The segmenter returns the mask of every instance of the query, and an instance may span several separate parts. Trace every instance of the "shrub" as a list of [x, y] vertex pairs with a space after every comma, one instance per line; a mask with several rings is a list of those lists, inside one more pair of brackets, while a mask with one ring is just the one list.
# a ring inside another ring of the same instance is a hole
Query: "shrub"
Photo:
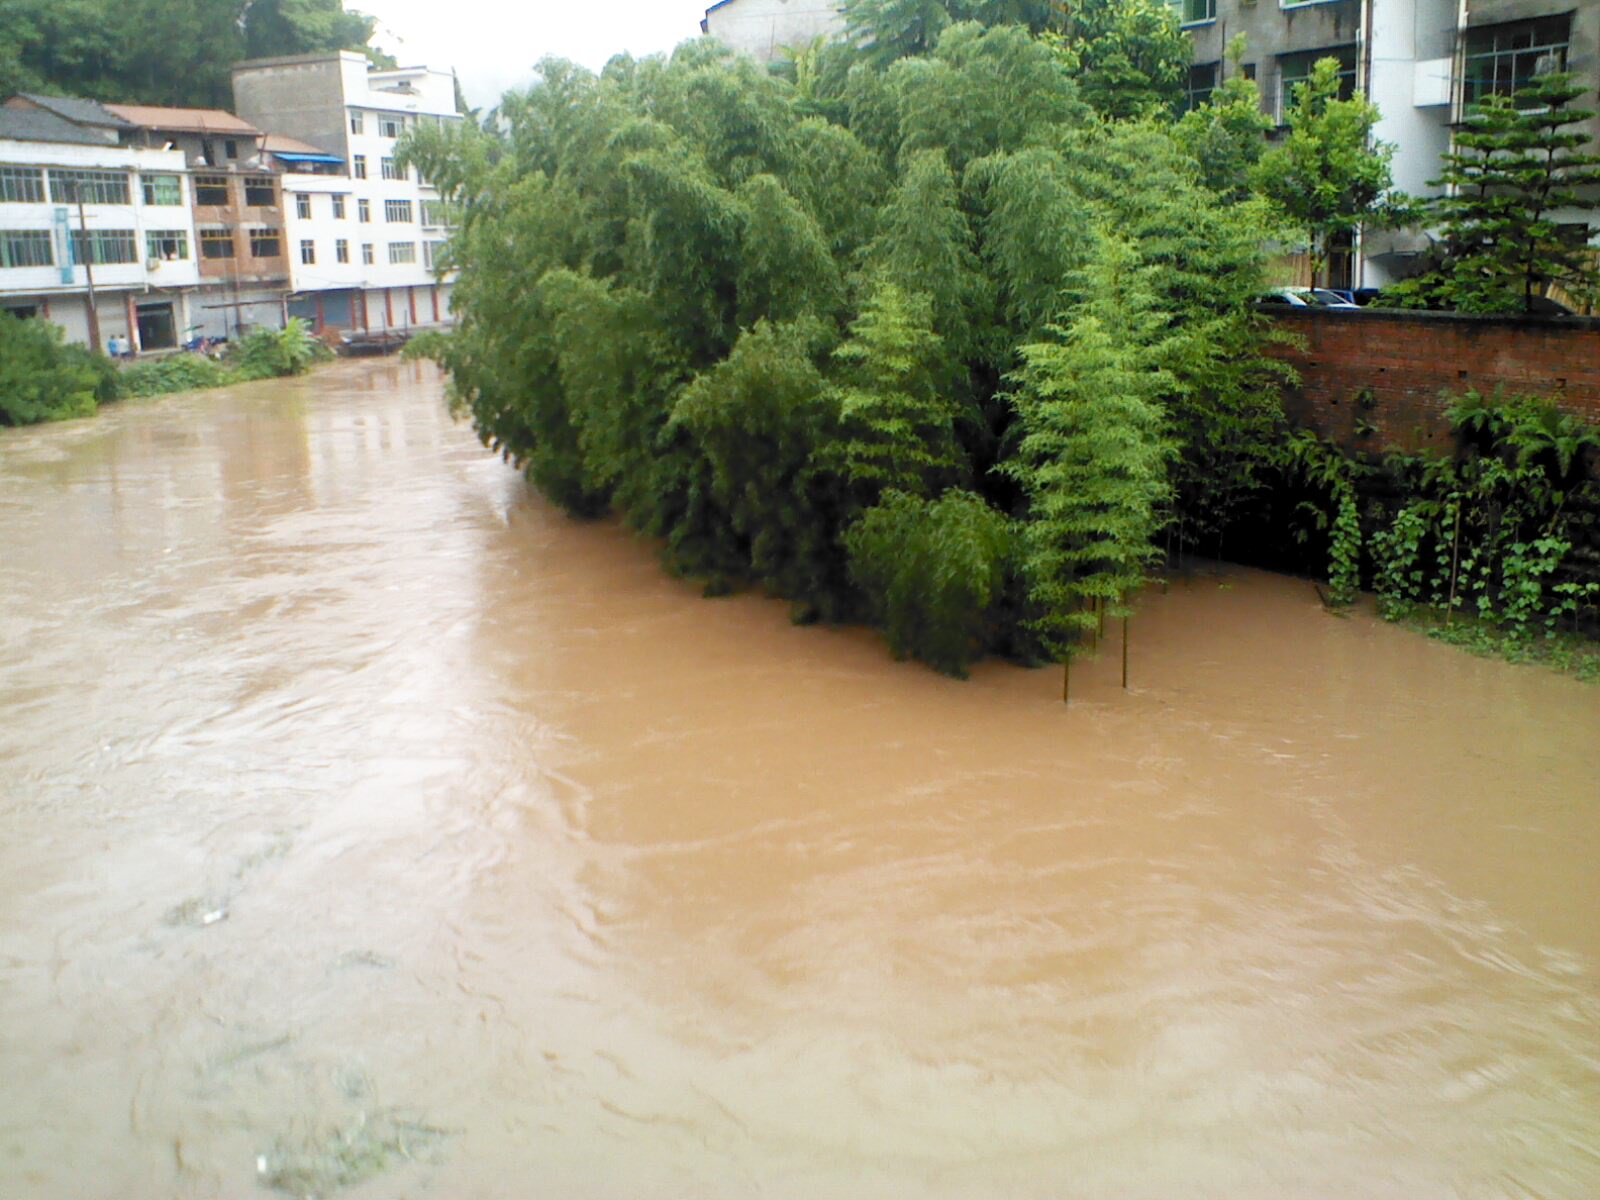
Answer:
[[158, 361], [136, 364], [121, 371], [119, 384], [121, 395], [133, 397], [146, 397], [222, 386], [235, 381], [235, 376], [219, 362], [197, 354], [181, 354]]
[[99, 402], [116, 398], [115, 369], [106, 356], [64, 344], [61, 328], [45, 322], [0, 313], [0, 424], [21, 425], [93, 415]]
[[899, 658], [913, 656], [959, 679], [982, 650], [984, 626], [1005, 588], [1007, 563], [1012, 555], [1012, 523], [972, 492], [952, 491], [932, 502], [894, 490], [850, 528], [845, 537], [852, 574], [885, 628], [892, 652]]
[[248, 335], [240, 345], [232, 364], [239, 379], [247, 381], [303, 374], [313, 363], [333, 357], [331, 350], [312, 336], [301, 318], [291, 318], [283, 330], [258, 330]]

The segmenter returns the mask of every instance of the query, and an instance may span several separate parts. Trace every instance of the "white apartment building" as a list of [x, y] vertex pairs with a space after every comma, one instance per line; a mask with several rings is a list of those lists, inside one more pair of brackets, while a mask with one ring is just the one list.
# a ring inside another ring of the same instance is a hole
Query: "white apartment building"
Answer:
[[839, 0], [721, 0], [706, 10], [701, 25], [702, 33], [717, 38], [731, 48], [765, 63], [782, 60], [786, 50], [803, 48], [819, 38], [831, 39], [843, 35], [845, 24]]
[[401, 171], [395, 157], [399, 137], [419, 123], [457, 121], [453, 75], [423, 67], [375, 70], [360, 53], [338, 52], [251, 61], [234, 67], [235, 109], [246, 121], [269, 132], [266, 148], [283, 172], [285, 237], [292, 291], [288, 312], [312, 321], [319, 330], [399, 331], [449, 323], [452, 280], [435, 272], [434, 264], [448, 231], [441, 222], [439, 194], [411, 169]]
[[[1490, 94], [1509, 94], [1546, 71], [1572, 71], [1591, 91], [1577, 106], [1593, 110], [1600, 79], [1600, 0], [1170, 0], [1194, 45], [1188, 92], [1191, 106], [1203, 102], [1224, 78], [1237, 72], [1257, 85], [1264, 112], [1283, 125], [1294, 87], [1308, 76], [1315, 61], [1329, 56], [1340, 62], [1342, 95], [1366, 94], [1381, 110], [1374, 136], [1396, 147], [1392, 165], [1395, 187], [1414, 196], [1431, 196], [1453, 138], [1470, 105]], [[1334, 256], [1333, 282], [1336, 286], [1381, 287], [1405, 275], [1410, 260], [1428, 244], [1428, 236], [1417, 231], [1373, 232]], [[1587, 221], [1590, 241], [1600, 240], [1600, 228], [1578, 211], [1555, 214], [1577, 234]], [[1248, 39], [1245, 57], [1235, 65], [1226, 55], [1230, 41], [1242, 33]], [[1589, 123], [1589, 133], [1600, 137], [1599, 119]]]
[[[111, 338], [127, 339], [132, 350], [177, 345], [193, 322], [191, 304], [198, 285], [197, 242], [185, 157], [181, 150], [131, 148], [118, 145], [115, 132], [86, 128], [41, 108], [0, 104], [0, 307], [22, 316], [39, 316], [63, 327], [70, 341], [108, 346]], [[90, 274], [94, 289], [95, 332], [90, 321]]]

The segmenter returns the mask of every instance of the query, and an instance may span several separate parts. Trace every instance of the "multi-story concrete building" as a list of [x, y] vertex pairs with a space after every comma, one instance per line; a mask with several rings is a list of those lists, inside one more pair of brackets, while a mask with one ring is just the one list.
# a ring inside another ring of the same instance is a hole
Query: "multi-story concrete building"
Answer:
[[844, 33], [845, 23], [838, 0], [722, 0], [707, 9], [701, 24], [702, 33], [717, 38], [730, 47], [763, 62], [779, 61], [787, 50], [807, 46], [818, 38], [832, 38]]
[[[1509, 93], [1546, 70], [1570, 70], [1586, 81], [1592, 92], [1600, 86], [1600, 4], [1593, 0], [1171, 0], [1195, 45], [1189, 86], [1190, 104], [1202, 102], [1230, 71], [1238, 70], [1258, 84], [1264, 111], [1282, 123], [1295, 85], [1307, 77], [1315, 60], [1331, 56], [1340, 62], [1345, 94], [1365, 93], [1382, 112], [1375, 136], [1397, 147], [1392, 166], [1396, 187], [1414, 196], [1430, 195], [1455, 129], [1470, 104], [1488, 93]], [[1415, 231], [1371, 234], [1334, 260], [1334, 284], [1346, 286], [1383, 286], [1404, 271], [1406, 262], [1427, 240]], [[1247, 52], [1237, 65], [1226, 61], [1227, 46], [1239, 34], [1247, 35]]]
[[174, 347], [193, 321], [192, 301], [200, 281], [185, 156], [181, 150], [121, 145], [128, 124], [91, 103], [20, 95], [0, 104], [0, 306], [21, 315], [43, 317], [63, 327], [69, 340], [107, 347], [115, 337], [134, 350]]
[[198, 238], [198, 260], [201, 290], [191, 304], [195, 332], [213, 338], [236, 338], [256, 327], [278, 328], [284, 321], [284, 297], [290, 286], [281, 183], [271, 158], [263, 151], [264, 134], [231, 113], [213, 110], [106, 104], [104, 108], [127, 124], [119, 133], [123, 143], [180, 150], [190, 171], [190, 192]]
[[437, 275], [433, 265], [446, 233], [438, 193], [411, 168], [402, 170], [395, 159], [398, 138], [419, 124], [457, 121], [453, 75], [423, 67], [377, 70], [360, 53], [338, 52], [251, 61], [234, 67], [235, 106], [243, 119], [269, 132], [268, 155], [281, 167], [292, 295], [289, 311], [314, 321], [318, 329], [400, 330], [448, 322], [451, 279]]

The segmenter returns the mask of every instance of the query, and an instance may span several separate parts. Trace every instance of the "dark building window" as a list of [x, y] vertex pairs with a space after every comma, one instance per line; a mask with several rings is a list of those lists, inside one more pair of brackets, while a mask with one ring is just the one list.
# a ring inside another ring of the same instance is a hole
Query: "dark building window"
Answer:
[[90, 230], [87, 235], [81, 231], [72, 231], [70, 238], [71, 260], [74, 265], [84, 263], [86, 255], [94, 265], [113, 264], [131, 264], [139, 261], [134, 231], [130, 230]]
[[201, 256], [205, 259], [231, 259], [235, 257], [235, 249], [232, 231], [225, 229], [200, 229], [199, 234]]
[[51, 233], [46, 230], [27, 230], [23, 231], [0, 231], [0, 268], [45, 267], [54, 265]]
[[52, 168], [49, 173], [52, 202], [59, 204], [71, 203], [126, 205], [130, 203], [129, 175], [122, 172], [56, 169]]
[[1208, 101], [1217, 84], [1220, 67], [1218, 62], [1191, 66], [1188, 75], [1186, 97], [1186, 111], [1191, 111], [1200, 107]]
[[282, 252], [280, 230], [273, 228], [253, 229], [250, 234], [251, 255], [256, 258], [270, 258], [280, 256]]
[[1195, 24], [1216, 20], [1216, 0], [1168, 0], [1177, 13], [1181, 24]]
[[277, 204], [275, 183], [271, 177], [246, 177], [245, 182], [245, 202], [248, 207], [271, 207]]
[[203, 207], [225, 207], [230, 203], [228, 178], [224, 176], [210, 175], [196, 175], [194, 181], [195, 205]]
[[1293, 103], [1295, 87], [1311, 78], [1313, 65], [1320, 59], [1333, 58], [1339, 61], [1339, 100], [1353, 99], [1356, 89], [1357, 47], [1352, 45], [1280, 56], [1278, 62], [1280, 81], [1278, 114], [1280, 121], [1285, 119]]
[[1470, 105], [1492, 94], [1509, 95], [1532, 82], [1537, 76], [1566, 70], [1570, 37], [1571, 13], [1470, 29], [1466, 31], [1462, 101]]

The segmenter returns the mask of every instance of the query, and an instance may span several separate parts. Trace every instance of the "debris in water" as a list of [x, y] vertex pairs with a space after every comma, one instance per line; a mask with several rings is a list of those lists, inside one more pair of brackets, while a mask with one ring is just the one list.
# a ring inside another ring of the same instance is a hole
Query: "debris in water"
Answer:
[[266, 1185], [297, 1198], [325, 1195], [360, 1184], [403, 1162], [429, 1158], [450, 1132], [386, 1111], [361, 1114], [354, 1125], [344, 1129], [325, 1129], [292, 1146], [280, 1141], [269, 1154], [258, 1155], [258, 1171]]

